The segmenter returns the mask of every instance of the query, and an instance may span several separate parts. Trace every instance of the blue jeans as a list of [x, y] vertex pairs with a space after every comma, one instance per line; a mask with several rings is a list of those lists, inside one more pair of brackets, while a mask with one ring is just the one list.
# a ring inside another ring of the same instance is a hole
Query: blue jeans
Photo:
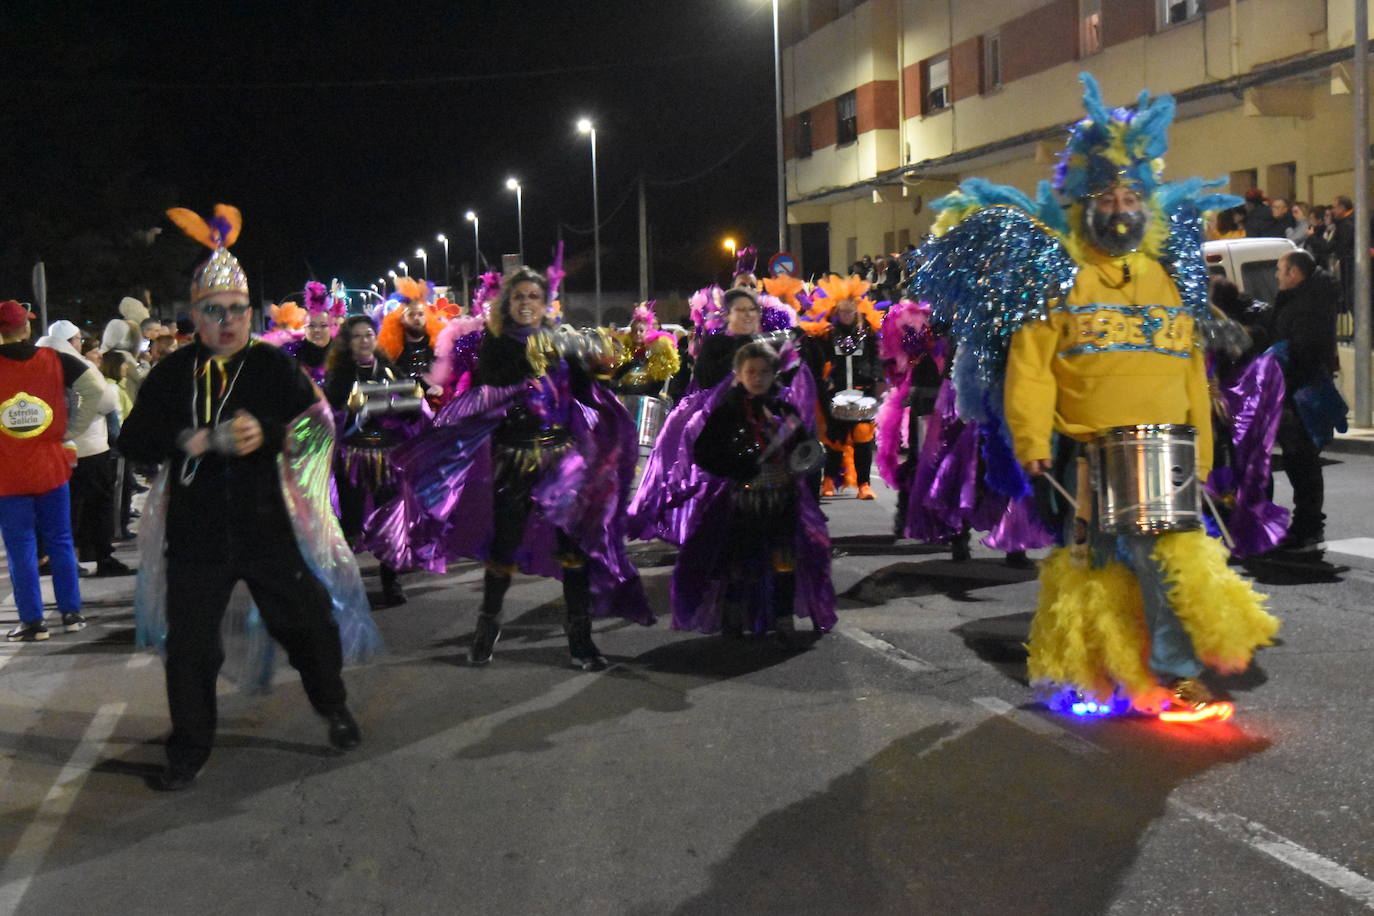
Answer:
[[81, 608], [77, 562], [72, 538], [69, 489], [66, 483], [38, 496], [0, 496], [0, 525], [7, 554], [11, 582], [21, 620], [29, 624], [43, 620], [43, 606], [38, 568], [36, 533], [41, 533], [53, 572], [53, 582], [58, 608], [62, 614], [79, 612]]

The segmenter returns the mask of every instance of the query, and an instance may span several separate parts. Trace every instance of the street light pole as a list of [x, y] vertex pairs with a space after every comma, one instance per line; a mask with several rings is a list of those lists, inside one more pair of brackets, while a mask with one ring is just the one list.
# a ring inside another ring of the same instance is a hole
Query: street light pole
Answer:
[[1354, 83], [1352, 95], [1353, 111], [1355, 233], [1354, 250], [1355, 275], [1353, 284], [1354, 346], [1354, 373], [1355, 381], [1353, 422], [1355, 426], [1368, 428], [1371, 424], [1371, 380], [1370, 273], [1369, 148], [1368, 119], [1369, 113], [1367, 65], [1368, 55], [1368, 13], [1367, 0], [1355, 0]]
[[450, 285], [449, 245], [450, 244], [445, 234], [441, 233], [436, 236], [436, 241], [442, 243], [444, 251], [444, 284], [446, 288]]
[[506, 188], [512, 190], [516, 193], [518, 234], [518, 248], [520, 264], [524, 266], [525, 260], [523, 242], [523, 219], [522, 196], [522, 185], [515, 177], [509, 177], [506, 183]]
[[482, 274], [482, 258], [480, 250], [479, 219], [475, 211], [470, 210], [465, 213], [465, 219], [473, 224], [475, 255], [475, 274]]
[[398, 262], [398, 267], [400, 267], [404, 275], [409, 278], [408, 265], [404, 260]]
[[786, 184], [783, 133], [783, 105], [781, 67], [779, 22], [779, 0], [772, 0], [773, 45], [776, 131], [775, 140], [777, 196], [778, 252], [787, 251]]
[[417, 248], [415, 256], [421, 258], [422, 262], [422, 275], [425, 280], [428, 280], [427, 267], [427, 252], [421, 248]]
[[596, 130], [589, 118], [583, 118], [577, 124], [579, 132], [590, 134], [590, 142], [592, 173], [593, 209], [594, 262], [595, 272], [595, 321], [597, 326], [602, 325], [602, 293], [601, 260], [599, 236], [599, 202], [596, 147]]

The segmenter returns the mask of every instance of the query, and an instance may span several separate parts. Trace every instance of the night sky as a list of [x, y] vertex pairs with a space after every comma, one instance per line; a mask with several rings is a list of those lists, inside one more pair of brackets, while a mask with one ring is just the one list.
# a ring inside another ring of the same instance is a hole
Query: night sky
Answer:
[[573, 122], [584, 113], [597, 123], [605, 289], [637, 289], [635, 176], [648, 176], [655, 290], [689, 290], [728, 270], [720, 239], [728, 234], [770, 252], [775, 230], [771, 15], [768, 0], [686, 0], [682, 2], [407, 3], [283, 2], [197, 4], [88, 4], [11, 0], [0, 5], [0, 98], [7, 134], [0, 185], [0, 293], [28, 297], [28, 270], [36, 256], [47, 260], [54, 305], [107, 295], [95, 264], [106, 263], [124, 285], [159, 282], [137, 276], [139, 257], [102, 248], [104, 238], [159, 224], [167, 228], [156, 244], [182, 282], [199, 252], [159, 215], [170, 204], [206, 212], [219, 200], [243, 210], [245, 230], [236, 249], [259, 296], [278, 299], [313, 277], [365, 285], [389, 269], [420, 246], [430, 252], [431, 278], [442, 272], [441, 230], [450, 237], [453, 266], [472, 257], [472, 231], [461, 215], [470, 207], [481, 215], [482, 250], [489, 258], [516, 250], [515, 196], [503, 186], [508, 174], [523, 180], [527, 261], [545, 267], [562, 224], [572, 291], [592, 288], [590, 151]]

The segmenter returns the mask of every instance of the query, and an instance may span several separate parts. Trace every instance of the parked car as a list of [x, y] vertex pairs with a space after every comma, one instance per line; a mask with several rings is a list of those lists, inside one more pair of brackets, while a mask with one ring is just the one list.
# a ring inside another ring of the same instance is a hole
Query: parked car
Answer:
[[1205, 242], [1203, 246], [1204, 260], [1211, 275], [1225, 277], [1238, 286], [1245, 294], [1272, 304], [1278, 291], [1276, 272], [1278, 260], [1286, 253], [1296, 250], [1297, 246], [1287, 239], [1266, 237], [1217, 240]]

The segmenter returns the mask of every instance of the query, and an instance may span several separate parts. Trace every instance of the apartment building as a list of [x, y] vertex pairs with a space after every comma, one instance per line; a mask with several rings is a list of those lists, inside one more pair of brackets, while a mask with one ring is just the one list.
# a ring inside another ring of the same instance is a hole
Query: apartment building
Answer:
[[1094, 73], [1109, 105], [1131, 105], [1141, 89], [1174, 94], [1180, 107], [1166, 161], [1166, 176], [1225, 177], [1236, 194], [1257, 186], [1269, 194], [1322, 203], [1353, 190], [1350, 75], [1354, 25], [1353, 0], [781, 0], [784, 133], [790, 242], [805, 270], [842, 269], [861, 255], [895, 251], [921, 238], [933, 220], [928, 204], [967, 176], [980, 176], [1032, 191], [1039, 179], [1049, 177], [1069, 124], [1082, 116], [1080, 71]]

